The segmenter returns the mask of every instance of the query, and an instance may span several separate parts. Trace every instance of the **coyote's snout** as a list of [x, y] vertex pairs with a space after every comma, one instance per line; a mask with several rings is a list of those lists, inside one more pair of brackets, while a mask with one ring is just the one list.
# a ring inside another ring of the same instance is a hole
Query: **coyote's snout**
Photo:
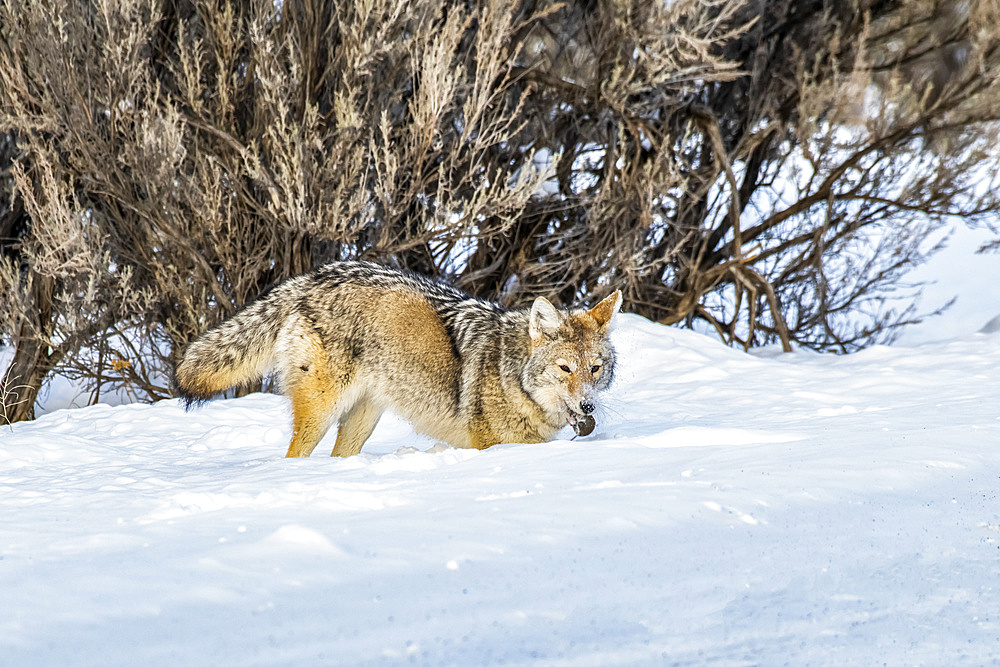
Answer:
[[598, 393], [612, 383], [616, 356], [608, 338], [608, 328], [622, 301], [617, 290], [591, 309], [561, 311], [539, 296], [529, 309], [508, 310], [436, 281], [367, 262], [332, 263], [281, 284], [227, 320], [204, 333], [188, 347], [176, 371], [176, 385], [189, 404], [273, 371], [293, 407], [293, 434], [287, 456], [308, 456], [332, 424], [339, 424], [333, 456], [358, 454], [385, 409], [410, 420], [418, 431], [456, 447], [485, 448], [498, 443], [547, 441], [568, 424], [579, 436], [593, 432]]

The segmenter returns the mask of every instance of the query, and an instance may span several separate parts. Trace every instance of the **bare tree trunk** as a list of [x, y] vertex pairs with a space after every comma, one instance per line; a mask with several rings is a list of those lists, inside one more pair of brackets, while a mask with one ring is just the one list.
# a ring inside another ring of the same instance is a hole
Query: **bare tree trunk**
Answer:
[[14, 356], [0, 384], [0, 401], [2, 401], [2, 420], [5, 424], [34, 419], [34, 409], [37, 396], [49, 368], [43, 344], [31, 337], [20, 337], [16, 345]]
[[55, 355], [47, 349], [52, 327], [52, 306], [55, 284], [51, 278], [38, 278], [29, 293], [29, 299], [35, 306], [24, 310], [34, 321], [22, 321], [13, 340], [15, 347], [14, 356], [0, 383], [0, 402], [2, 409], [1, 421], [11, 423], [33, 419], [37, 395], [47, 374], [52, 370], [55, 362]]

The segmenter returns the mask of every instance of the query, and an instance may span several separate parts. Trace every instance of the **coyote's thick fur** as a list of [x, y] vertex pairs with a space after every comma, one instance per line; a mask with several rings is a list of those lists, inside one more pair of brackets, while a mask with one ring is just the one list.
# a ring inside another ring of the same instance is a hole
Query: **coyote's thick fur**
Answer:
[[337, 262], [285, 281], [190, 344], [176, 370], [176, 385], [189, 405], [233, 386], [244, 384], [273, 371], [293, 407], [293, 433], [287, 456], [308, 456], [333, 423], [339, 423], [333, 456], [358, 454], [385, 409], [410, 420], [418, 431], [456, 447], [485, 448], [498, 443], [547, 441], [566, 425], [586, 434], [593, 430], [596, 392], [608, 387], [614, 374], [615, 354], [606, 334], [622, 298], [617, 291], [589, 310], [561, 311], [539, 296], [529, 309], [508, 310], [427, 278], [366, 262]]

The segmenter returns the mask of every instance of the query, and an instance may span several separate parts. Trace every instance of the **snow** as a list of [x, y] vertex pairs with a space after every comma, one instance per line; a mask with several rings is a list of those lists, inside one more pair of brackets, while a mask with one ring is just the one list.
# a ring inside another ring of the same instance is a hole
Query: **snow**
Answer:
[[997, 239], [997, 234], [982, 228], [969, 228], [960, 220], [954, 220], [941, 231], [947, 245], [907, 275], [907, 282], [925, 283], [919, 313], [932, 311], [942, 306], [954, 297], [955, 301], [943, 316], [926, 318], [923, 322], [903, 328], [898, 341], [908, 345], [955, 337], [978, 329], [1000, 312], [1000, 289], [994, 288], [1000, 281], [1000, 259], [995, 252], [976, 253], [980, 247]]
[[0, 430], [0, 664], [550, 664], [872, 664], [988, 664], [1000, 654], [1000, 338], [1000, 327], [915, 346], [877, 347], [844, 357], [764, 349], [751, 356], [725, 347], [713, 338], [624, 315], [614, 334], [620, 357], [619, 378], [591, 436], [536, 445], [507, 444], [479, 452], [438, 447], [396, 419], [385, 418], [359, 457], [331, 459], [332, 432], [309, 460], [282, 459], [291, 430], [285, 398], [263, 394], [213, 402], [186, 413], [177, 401], [61, 410]]

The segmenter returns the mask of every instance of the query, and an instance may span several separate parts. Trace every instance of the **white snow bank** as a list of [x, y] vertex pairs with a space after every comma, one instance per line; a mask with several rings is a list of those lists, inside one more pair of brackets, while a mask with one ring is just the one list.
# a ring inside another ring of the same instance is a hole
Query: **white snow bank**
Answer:
[[186, 413], [177, 402], [63, 410], [0, 431], [0, 585], [0, 664], [439, 664], [888, 663], [986, 664], [1000, 653], [1000, 336], [986, 332], [912, 348], [875, 348], [850, 356], [742, 354], [710, 338], [626, 316], [615, 335], [621, 359], [618, 381], [591, 437], [534, 445], [502, 445], [482, 452], [440, 449], [396, 419], [384, 419], [361, 455], [344, 460], [321, 456], [333, 447], [332, 432], [309, 460], [282, 459], [291, 430], [285, 400], [268, 394], [216, 402]]

